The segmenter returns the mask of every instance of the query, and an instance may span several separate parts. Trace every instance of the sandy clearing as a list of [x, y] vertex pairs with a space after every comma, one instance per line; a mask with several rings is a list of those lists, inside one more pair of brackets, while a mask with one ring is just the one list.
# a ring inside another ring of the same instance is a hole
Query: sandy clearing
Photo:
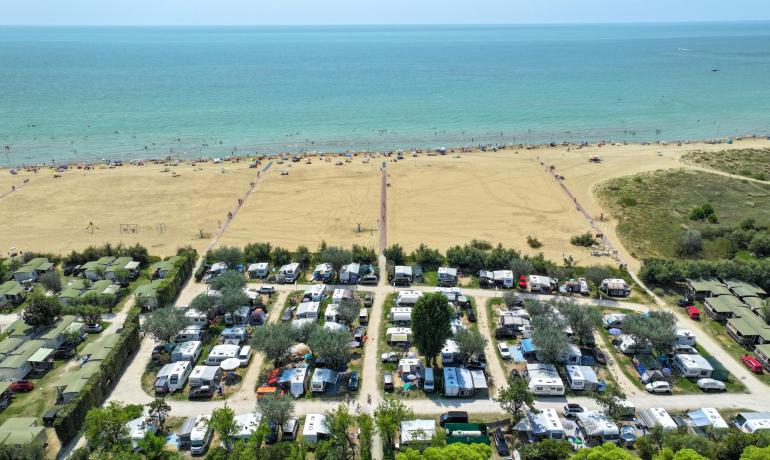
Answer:
[[[185, 164], [171, 169], [181, 174], [175, 178], [160, 165], [138, 167], [128, 166], [112, 169], [99, 169], [91, 171], [74, 170], [63, 173], [61, 178], [53, 178], [53, 173], [47, 170], [37, 174], [23, 173], [14, 178], [30, 177], [30, 182], [24, 188], [0, 199], [0, 214], [5, 224], [0, 225], [0, 247], [4, 250], [11, 246], [24, 250], [50, 251], [64, 254], [75, 248], [106, 242], [131, 244], [138, 242], [145, 244], [153, 254], [164, 255], [174, 253], [177, 247], [189, 244], [199, 249], [204, 248], [209, 238], [199, 239], [199, 228], [210, 236], [226, 218], [227, 211], [236, 204], [237, 199], [248, 187], [255, 174], [245, 163], [221, 165], [205, 165], [201, 170]], [[133, 234], [121, 233], [120, 224], [136, 224], [139, 233]], [[91, 221], [96, 228], [92, 235], [87, 228]]]
[[[348, 247], [355, 243], [377, 249], [379, 236], [378, 227], [380, 190], [380, 163], [374, 160], [364, 164], [361, 158], [355, 158], [341, 166], [335, 165], [336, 159], [330, 162], [313, 159], [312, 164], [298, 163], [274, 164], [264, 176], [253, 196], [248, 199], [218, 244], [243, 246], [250, 242], [264, 241], [291, 249], [303, 244], [313, 250], [324, 240], [327, 244]], [[359, 222], [363, 232], [355, 231]], [[290, 175], [280, 175], [285, 169]]]

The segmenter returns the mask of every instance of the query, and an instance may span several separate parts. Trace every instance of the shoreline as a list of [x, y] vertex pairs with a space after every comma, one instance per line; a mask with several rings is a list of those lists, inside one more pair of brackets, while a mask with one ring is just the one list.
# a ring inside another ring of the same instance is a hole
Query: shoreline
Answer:
[[75, 160], [64, 162], [52, 162], [11, 165], [0, 165], [0, 172], [29, 171], [48, 169], [65, 171], [71, 169], [88, 169], [103, 166], [112, 166], [156, 164], [171, 166], [214, 162], [215, 164], [245, 161], [256, 161], [283, 157], [284, 162], [297, 155], [301, 158], [331, 156], [341, 157], [354, 156], [367, 156], [371, 158], [386, 157], [401, 153], [406, 154], [443, 155], [492, 151], [549, 149], [554, 148], [582, 149], [592, 147], [617, 146], [643, 146], [658, 145], [662, 146], [677, 145], [732, 145], [736, 142], [751, 140], [770, 140], [770, 134], [747, 134], [749, 135], [715, 138], [680, 140], [639, 141], [633, 142], [625, 141], [605, 140], [590, 142], [530, 143], [481, 144], [474, 146], [462, 145], [450, 145], [446, 147], [419, 148], [415, 147], [376, 151], [359, 151], [355, 150], [333, 151], [305, 151], [301, 149], [297, 151], [288, 150], [279, 152], [246, 154], [245, 155], [235, 154], [185, 157], [181, 156], [152, 157], [112, 160], [105, 158], [97, 161], [91, 160]]

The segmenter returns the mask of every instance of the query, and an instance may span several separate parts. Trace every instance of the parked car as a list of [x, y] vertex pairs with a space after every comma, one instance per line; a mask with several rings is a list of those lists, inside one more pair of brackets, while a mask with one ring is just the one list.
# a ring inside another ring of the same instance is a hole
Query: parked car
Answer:
[[511, 453], [507, 443], [504, 436], [502, 432], [499, 429], [494, 431], [494, 439], [495, 447], [499, 455], [503, 458], [510, 458]]
[[645, 385], [645, 389], [650, 393], [671, 393], [672, 391], [671, 387], [669, 383], [664, 381], [655, 381], [657, 382], [652, 382]]
[[684, 307], [691, 306], [692, 304], [692, 302], [687, 298], [681, 298], [677, 300], [677, 305], [680, 307]]
[[694, 306], [686, 306], [685, 311], [692, 320], [699, 320], [700, 318], [700, 311]]
[[704, 391], [726, 391], [726, 387], [725, 383], [712, 378], [702, 378], [697, 381], [697, 384], [700, 389]]
[[396, 363], [399, 361], [400, 357], [398, 353], [394, 352], [386, 352], [381, 355], [381, 361], [384, 363]]
[[53, 354], [55, 359], [68, 359], [75, 355], [75, 349], [68, 346], [63, 346], [56, 349]]
[[103, 330], [103, 328], [101, 324], [88, 324], [83, 327], [83, 332], [92, 334], [99, 333]]
[[519, 278], [518, 284], [520, 289], [524, 290], [527, 289], [527, 276], [525, 275], [521, 275]]
[[284, 310], [282, 314], [281, 319], [283, 322], [287, 322], [292, 320], [295, 307], [289, 307]]
[[472, 359], [469, 359], [468, 363], [465, 367], [470, 370], [485, 370], [486, 368], [486, 364], [480, 360], [471, 358]]
[[579, 404], [575, 403], [567, 403], [563, 408], [563, 414], [566, 418], [570, 418], [575, 416], [580, 413], [585, 412], [585, 408]]
[[365, 308], [369, 308], [372, 307], [373, 303], [373, 297], [370, 293], [366, 293], [368, 294], [365, 294], [363, 303]]
[[207, 386], [201, 386], [203, 387], [194, 388], [190, 390], [188, 397], [189, 400], [201, 400], [210, 399], [213, 397], [214, 393], [213, 389]]
[[498, 349], [502, 357], [502, 358], [506, 360], [511, 359], [511, 355], [510, 350], [507, 344], [508, 343], [503, 342], [498, 344]]
[[597, 364], [604, 365], [608, 364], [607, 363], [607, 357], [604, 351], [597, 348], [595, 348], [594, 351], [594, 358]]
[[468, 423], [468, 413], [465, 411], [449, 411], [444, 413], [439, 416], [439, 424], [442, 428], [448, 423]]
[[762, 373], [763, 371], [762, 366], [757, 359], [750, 355], [746, 355], [741, 358], [741, 360], [745, 366], [755, 373]]
[[363, 343], [367, 334], [367, 330], [365, 326], [359, 326], [355, 328], [354, 333], [354, 340]]
[[383, 381], [384, 385], [384, 390], [387, 391], [393, 391], [394, 387], [394, 381], [392, 373], [388, 371], [384, 373]]
[[353, 371], [349, 375], [347, 386], [348, 390], [349, 390], [353, 391], [358, 389], [359, 385], [359, 377], [358, 372]]
[[34, 389], [34, 385], [31, 381], [25, 380], [18, 380], [10, 383], [10, 388], [12, 392], [17, 393], [32, 391]]
[[513, 328], [509, 327], [499, 327], [495, 329], [495, 339], [511, 339], [516, 337], [516, 332]]
[[376, 275], [372, 274], [369, 274], [365, 275], [359, 279], [359, 284], [364, 285], [377, 285], [378, 281], [378, 277]]
[[469, 322], [474, 323], [477, 321], [476, 315], [472, 308], [468, 308], [467, 311], [467, 318]]
[[275, 289], [274, 286], [270, 285], [263, 285], [259, 287], [258, 292], [258, 293], [263, 294], [271, 295], [275, 293]]

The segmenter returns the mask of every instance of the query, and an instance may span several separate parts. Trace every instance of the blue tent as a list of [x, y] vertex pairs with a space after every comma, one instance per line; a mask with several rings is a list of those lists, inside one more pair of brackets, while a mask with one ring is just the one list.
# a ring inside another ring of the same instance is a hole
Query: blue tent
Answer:
[[537, 349], [531, 339], [527, 338], [521, 340], [521, 347], [524, 354], [527, 354], [534, 353]]

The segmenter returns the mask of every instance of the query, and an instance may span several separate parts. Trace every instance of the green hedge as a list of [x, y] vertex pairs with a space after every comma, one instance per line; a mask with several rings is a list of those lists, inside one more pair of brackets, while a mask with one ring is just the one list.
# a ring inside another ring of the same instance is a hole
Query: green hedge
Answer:
[[168, 306], [173, 304], [187, 281], [190, 277], [193, 271], [197, 258], [197, 253], [194, 249], [188, 248], [180, 250], [177, 255], [182, 258], [175, 263], [176, 269], [172, 276], [168, 276], [162, 280], [157, 290], [158, 307], [163, 307]]
[[766, 290], [770, 289], [770, 259], [752, 260], [746, 261], [738, 259], [732, 260], [699, 260], [677, 259], [649, 258], [644, 260], [640, 273], [642, 280], [653, 285], [671, 285], [678, 282], [682, 282], [689, 278], [695, 279], [709, 277], [717, 277], [723, 279], [734, 279], [755, 284]]
[[141, 341], [139, 331], [139, 308], [134, 307], [128, 313], [119, 339], [112, 350], [102, 362], [100, 370], [90, 377], [87, 383], [77, 396], [59, 409], [55, 423], [54, 428], [61, 443], [65, 444], [71, 441], [82, 427], [87, 413], [92, 408], [101, 405], [107, 396], [110, 385], [119, 379], [127, 362], [131, 356], [139, 347]]

